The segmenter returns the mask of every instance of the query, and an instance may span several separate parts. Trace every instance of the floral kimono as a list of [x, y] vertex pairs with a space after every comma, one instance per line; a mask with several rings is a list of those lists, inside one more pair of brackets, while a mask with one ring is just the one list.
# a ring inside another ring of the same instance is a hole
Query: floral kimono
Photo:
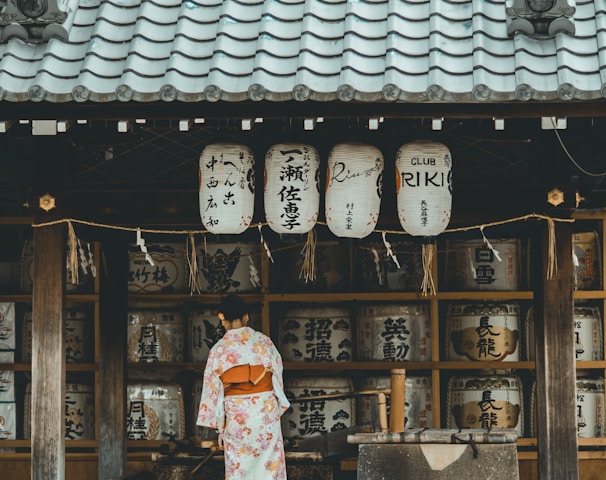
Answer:
[[[289, 405], [283, 389], [282, 368], [282, 360], [279, 353], [269, 337], [249, 327], [242, 327], [227, 331], [222, 339], [211, 349], [204, 373], [203, 390], [197, 420], [198, 425], [217, 429], [222, 436], [225, 450], [225, 480], [241, 479], [252, 480], [286, 480], [286, 469], [280, 418]], [[248, 364], [252, 366], [263, 366], [271, 375], [270, 391], [248, 394], [225, 395], [224, 384], [220, 377], [232, 368]]]

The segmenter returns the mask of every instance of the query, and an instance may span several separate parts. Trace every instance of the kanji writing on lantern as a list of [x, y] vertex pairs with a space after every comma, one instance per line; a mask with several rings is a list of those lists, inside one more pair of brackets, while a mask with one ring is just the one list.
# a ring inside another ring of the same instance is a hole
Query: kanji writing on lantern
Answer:
[[[291, 150], [282, 150], [279, 152], [282, 156], [286, 157], [280, 169], [278, 177], [284, 183], [277, 194], [282, 205], [282, 212], [280, 216], [283, 221], [281, 225], [285, 228], [291, 230], [300, 225], [299, 218], [301, 214], [300, 206], [303, 199], [300, 194], [302, 190], [309, 188], [309, 175], [310, 167], [308, 154], [304, 154], [302, 150], [297, 149]], [[294, 154], [299, 157], [303, 156], [303, 163], [298, 165], [291, 163], [296, 160]]]

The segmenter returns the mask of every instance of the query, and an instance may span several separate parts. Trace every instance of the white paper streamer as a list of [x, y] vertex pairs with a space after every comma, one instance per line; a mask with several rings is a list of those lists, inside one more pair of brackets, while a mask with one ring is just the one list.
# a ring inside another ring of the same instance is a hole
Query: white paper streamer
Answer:
[[484, 226], [481, 226], [480, 229], [484, 242], [488, 248], [492, 251], [495, 257], [498, 261], [502, 261], [498, 251], [494, 248], [487, 238], [484, 233]]
[[387, 250], [387, 255], [389, 255], [398, 269], [401, 268], [401, 267], [397, 258], [392, 251], [390, 243], [386, 240], [386, 232], [382, 232], [382, 239], [385, 246]]
[[250, 280], [251, 284], [255, 287], [259, 287], [261, 285], [260, 280], [259, 273], [254, 263], [254, 260], [252, 254], [248, 254], [249, 262], [249, 270]]
[[262, 228], [260, 224], [258, 225], [258, 229], [260, 236], [260, 241], [266, 252], [271, 262], [274, 263], [273, 256], [272, 258], [271, 252], [267, 244], [264, 239], [262, 232]]
[[96, 268], [94, 262], [94, 258], [90, 243], [87, 243], [88, 257], [88, 263], [90, 267], [91, 271], [93, 277], [96, 277]]
[[377, 280], [379, 285], [383, 285], [383, 276], [381, 273], [380, 258], [378, 253], [376, 249], [375, 248], [371, 248], [373, 255], [375, 266], [377, 276]]
[[142, 237], [140, 228], [137, 228], [137, 232], [136, 245], [140, 247], [142, 253], [144, 253], [146, 261], [152, 266], [156, 266], [151, 256], [148, 252], [144, 239]]

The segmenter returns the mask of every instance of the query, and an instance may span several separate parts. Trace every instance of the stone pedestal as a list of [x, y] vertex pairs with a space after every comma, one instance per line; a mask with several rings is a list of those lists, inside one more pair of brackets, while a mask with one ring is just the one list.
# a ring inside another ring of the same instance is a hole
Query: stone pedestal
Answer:
[[[362, 480], [444, 480], [448, 479], [519, 480], [517, 449], [515, 441], [516, 433], [508, 434], [480, 432], [427, 430], [400, 434], [359, 434], [348, 437], [348, 441], [359, 444], [357, 479]], [[498, 443], [490, 443], [494, 439]]]

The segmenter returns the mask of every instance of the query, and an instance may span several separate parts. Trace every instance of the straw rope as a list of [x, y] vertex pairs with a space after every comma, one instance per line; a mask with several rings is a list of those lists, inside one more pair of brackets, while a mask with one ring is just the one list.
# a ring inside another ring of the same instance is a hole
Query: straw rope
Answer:
[[304, 279], [306, 283], [315, 281], [316, 277], [316, 268], [315, 255], [317, 242], [315, 230], [313, 228], [308, 232], [306, 241], [301, 252], [303, 256], [303, 261], [299, 277]]

